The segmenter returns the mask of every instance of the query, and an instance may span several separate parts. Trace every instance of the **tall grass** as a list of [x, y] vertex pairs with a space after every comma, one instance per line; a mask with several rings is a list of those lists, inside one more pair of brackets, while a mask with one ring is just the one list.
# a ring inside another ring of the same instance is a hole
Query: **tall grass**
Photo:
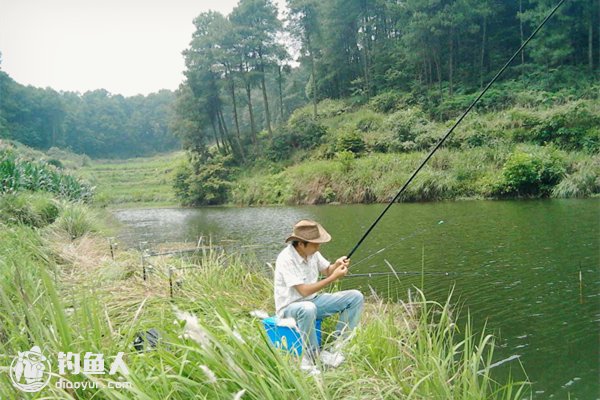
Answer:
[[[486, 335], [475, 336], [467, 325], [460, 334], [454, 324], [450, 300], [445, 304], [429, 302], [422, 296], [408, 304], [369, 299], [361, 326], [347, 349], [348, 361], [336, 370], [324, 370], [320, 378], [307, 377], [300, 369], [296, 358], [275, 349], [269, 344], [260, 321], [247, 313], [256, 308], [271, 309], [272, 289], [269, 277], [236, 257], [229, 257], [218, 251], [209, 251], [196, 260], [183, 261], [165, 257], [154, 260], [153, 272], [144, 282], [139, 273], [110, 273], [106, 271], [139, 271], [139, 254], [120, 251], [113, 262], [103, 239], [98, 238], [96, 243], [88, 236], [68, 244], [48, 244], [54, 237], [41, 238], [40, 232], [24, 226], [13, 226], [0, 231], [0, 305], [5, 312], [0, 313], [0, 365], [8, 366], [13, 356], [37, 343], [53, 362], [59, 351], [104, 353], [106, 360], [123, 350], [130, 374], [123, 377], [132, 386], [127, 389], [110, 389], [106, 384], [120, 377], [107, 375], [65, 375], [65, 379], [102, 383], [99, 389], [60, 389], [54, 385], [57, 377], [39, 395], [44, 398], [175, 399], [232, 399], [237, 395], [244, 399], [413, 399], [450, 398], [454, 399], [521, 398], [523, 386], [509, 382], [505, 385], [494, 383], [490, 369], [494, 339]], [[145, 352], [135, 352], [131, 345], [136, 334], [155, 327], [162, 337], [158, 347]], [[0, 374], [0, 397], [9, 399], [19, 395], [12, 387], [7, 374]], [[173, 300], [169, 297], [168, 268], [198, 266], [198, 269], [179, 269]], [[64, 250], [88, 255], [68, 263]]]

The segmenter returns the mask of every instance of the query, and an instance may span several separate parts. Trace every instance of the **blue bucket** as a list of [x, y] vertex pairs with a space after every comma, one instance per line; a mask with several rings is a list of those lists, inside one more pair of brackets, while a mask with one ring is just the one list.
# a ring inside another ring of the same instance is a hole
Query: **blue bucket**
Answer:
[[[262, 321], [267, 334], [272, 344], [276, 347], [287, 351], [293, 354], [300, 356], [302, 355], [302, 342], [300, 334], [298, 330], [290, 327], [277, 325], [279, 319], [275, 316], [266, 318]], [[316, 319], [315, 326], [318, 344], [321, 346], [321, 338], [322, 334], [321, 329], [321, 319]]]

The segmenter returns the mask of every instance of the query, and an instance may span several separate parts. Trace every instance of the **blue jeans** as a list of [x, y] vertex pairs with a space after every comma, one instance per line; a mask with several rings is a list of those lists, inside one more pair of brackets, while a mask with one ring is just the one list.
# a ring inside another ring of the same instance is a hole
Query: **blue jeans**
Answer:
[[283, 313], [284, 318], [294, 318], [301, 335], [303, 342], [303, 348], [313, 354], [318, 353], [318, 343], [315, 328], [315, 321], [332, 315], [338, 313], [340, 314], [334, 335], [339, 336], [347, 333], [353, 329], [358, 325], [364, 302], [363, 294], [357, 290], [347, 290], [334, 293], [326, 293], [318, 294], [313, 299], [294, 302], [284, 308]]

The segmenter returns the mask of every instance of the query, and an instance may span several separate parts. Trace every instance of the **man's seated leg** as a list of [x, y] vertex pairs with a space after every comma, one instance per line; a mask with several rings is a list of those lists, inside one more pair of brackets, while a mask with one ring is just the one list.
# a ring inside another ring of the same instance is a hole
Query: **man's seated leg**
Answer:
[[317, 318], [324, 318], [339, 313], [339, 318], [334, 335], [338, 336], [345, 332], [351, 331], [358, 325], [364, 304], [364, 296], [359, 290], [347, 290], [333, 293], [325, 293], [317, 295], [312, 301], [317, 307]]
[[284, 309], [283, 316], [286, 318], [294, 318], [302, 339], [303, 350], [303, 354], [310, 357], [314, 360], [318, 352], [318, 341], [315, 326], [317, 315], [317, 307], [312, 301], [301, 301], [290, 304]]
[[354, 290], [348, 290], [334, 293], [326, 293], [318, 295], [313, 301], [317, 306], [317, 318], [323, 318], [338, 313], [340, 314], [334, 335], [336, 339], [330, 349], [332, 351], [322, 351], [321, 358], [324, 364], [334, 367], [338, 366], [343, 362], [345, 358], [341, 352], [342, 348], [351, 333], [358, 324], [362, 311], [364, 303], [364, 297], [361, 292]]

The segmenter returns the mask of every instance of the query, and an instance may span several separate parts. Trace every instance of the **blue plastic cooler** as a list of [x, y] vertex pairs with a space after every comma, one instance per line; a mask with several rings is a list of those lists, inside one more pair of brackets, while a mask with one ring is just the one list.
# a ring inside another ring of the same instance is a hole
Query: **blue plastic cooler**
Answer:
[[[278, 319], [276, 316], [263, 319], [263, 324], [267, 334], [271, 342], [275, 347], [283, 349], [291, 353], [301, 356], [302, 352], [302, 342], [300, 334], [298, 330], [293, 328], [277, 325]], [[318, 344], [321, 346], [321, 338], [322, 334], [321, 329], [321, 319], [317, 319], [315, 325]]]

